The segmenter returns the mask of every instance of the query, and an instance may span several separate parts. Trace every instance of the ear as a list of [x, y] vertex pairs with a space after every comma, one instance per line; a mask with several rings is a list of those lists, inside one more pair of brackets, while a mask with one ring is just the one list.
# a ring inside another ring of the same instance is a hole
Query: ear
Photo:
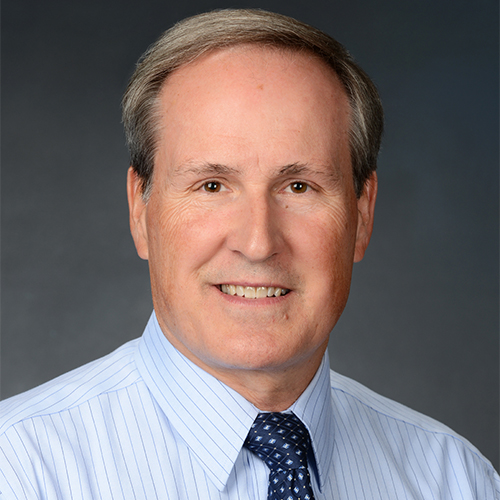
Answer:
[[354, 262], [358, 262], [362, 260], [370, 240], [373, 228], [374, 210], [378, 187], [378, 182], [376, 173], [374, 171], [366, 181], [363, 192], [357, 202], [358, 218], [357, 231], [354, 258]]
[[135, 244], [138, 255], [143, 259], [148, 260], [148, 243], [146, 217], [146, 204], [143, 198], [140, 178], [132, 167], [129, 167], [127, 177], [127, 193], [129, 209], [129, 217], [131, 233]]

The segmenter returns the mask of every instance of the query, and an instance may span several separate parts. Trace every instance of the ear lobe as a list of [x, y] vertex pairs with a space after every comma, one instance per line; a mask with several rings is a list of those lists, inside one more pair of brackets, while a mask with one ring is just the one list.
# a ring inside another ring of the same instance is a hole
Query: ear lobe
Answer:
[[373, 228], [374, 212], [378, 186], [378, 181], [376, 173], [374, 171], [366, 182], [364, 188], [364, 190], [357, 202], [358, 216], [357, 231], [354, 258], [354, 262], [358, 262], [362, 260], [370, 240]]
[[148, 243], [146, 219], [146, 204], [143, 198], [140, 178], [132, 167], [129, 167], [127, 175], [127, 193], [129, 209], [129, 219], [131, 232], [136, 248], [138, 254], [143, 260], [148, 260]]

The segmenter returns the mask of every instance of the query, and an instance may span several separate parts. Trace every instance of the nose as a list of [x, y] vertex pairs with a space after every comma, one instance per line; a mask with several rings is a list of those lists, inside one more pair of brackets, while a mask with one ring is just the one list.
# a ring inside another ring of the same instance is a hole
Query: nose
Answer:
[[241, 254], [250, 262], [263, 262], [279, 252], [283, 241], [279, 215], [279, 208], [275, 206], [270, 196], [261, 196], [248, 196], [238, 202], [238, 208], [234, 207], [233, 216], [231, 222], [231, 228], [228, 235], [227, 244], [230, 250]]

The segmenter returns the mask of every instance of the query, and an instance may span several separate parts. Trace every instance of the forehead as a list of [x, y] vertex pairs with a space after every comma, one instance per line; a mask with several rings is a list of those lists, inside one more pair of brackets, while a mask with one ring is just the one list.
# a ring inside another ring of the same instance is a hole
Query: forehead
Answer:
[[282, 154], [285, 146], [300, 154], [317, 150], [324, 156], [336, 150], [348, 148], [348, 133], [350, 118], [350, 109], [346, 92], [332, 68], [312, 54], [252, 46], [238, 46], [212, 52], [176, 70], [165, 82], [160, 95], [160, 149], [162, 143], [174, 149], [193, 152], [198, 146], [204, 151], [222, 140], [226, 146], [230, 146], [239, 150], [258, 151], [263, 155], [263, 145], [269, 145], [269, 152], [277, 150]]
[[[170, 93], [178, 94], [182, 89], [186, 94], [192, 91], [200, 91], [203, 87], [212, 89], [214, 96], [216, 90], [235, 85], [246, 83], [253, 80], [256, 90], [270, 90], [273, 85], [280, 87], [290, 84], [289, 80], [293, 80], [297, 90], [309, 90], [305, 95], [312, 96], [321, 88], [325, 97], [329, 94], [336, 94], [347, 103], [347, 95], [343, 86], [332, 67], [311, 52], [303, 51], [295, 51], [287, 48], [267, 47], [245, 44], [222, 49], [213, 50], [182, 66], [169, 75], [162, 88], [160, 95], [161, 100], [167, 98]], [[267, 88], [263, 89], [266, 82]]]

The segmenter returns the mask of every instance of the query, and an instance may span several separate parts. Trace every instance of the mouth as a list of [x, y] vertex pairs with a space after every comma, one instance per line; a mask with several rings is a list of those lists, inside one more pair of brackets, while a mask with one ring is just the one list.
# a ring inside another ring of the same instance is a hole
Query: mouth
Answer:
[[270, 287], [260, 286], [256, 287], [228, 284], [222, 284], [217, 286], [221, 292], [226, 294], [240, 297], [248, 299], [258, 299], [275, 297], [279, 297], [287, 294], [291, 291], [285, 288], [277, 287]]

